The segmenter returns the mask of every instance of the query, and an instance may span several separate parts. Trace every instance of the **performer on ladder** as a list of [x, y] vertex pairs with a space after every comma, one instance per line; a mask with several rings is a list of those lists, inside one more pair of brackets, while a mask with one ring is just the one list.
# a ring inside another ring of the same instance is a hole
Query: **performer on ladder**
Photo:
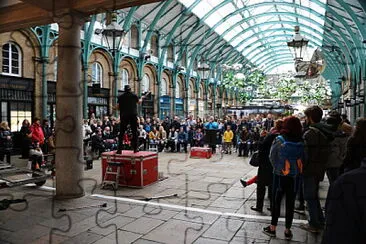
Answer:
[[132, 92], [129, 85], [124, 85], [124, 93], [118, 97], [118, 102], [115, 108], [120, 110], [120, 133], [118, 138], [119, 140], [117, 151], [117, 155], [122, 153], [123, 140], [123, 136], [127, 129], [128, 124], [130, 125], [132, 132], [132, 136], [131, 145], [134, 151], [134, 153], [138, 152], [138, 137], [137, 130], [138, 126], [137, 117], [138, 116], [137, 109], [137, 104], [140, 104], [150, 92], [143, 96], [139, 99], [137, 95]]

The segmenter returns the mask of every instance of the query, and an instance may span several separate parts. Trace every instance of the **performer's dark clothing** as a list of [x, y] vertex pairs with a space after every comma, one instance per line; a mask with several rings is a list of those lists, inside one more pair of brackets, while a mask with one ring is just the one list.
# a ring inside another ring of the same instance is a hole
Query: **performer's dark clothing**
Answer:
[[139, 100], [137, 96], [133, 93], [129, 91], [127, 91], [118, 97], [118, 102], [120, 110], [120, 128], [118, 148], [117, 151], [122, 151], [123, 143], [123, 137], [127, 129], [127, 125], [129, 124], [131, 128], [132, 134], [131, 146], [135, 152], [137, 151], [137, 147], [138, 143], [137, 142], [138, 138], [137, 127], [138, 126], [137, 121], [137, 104]]

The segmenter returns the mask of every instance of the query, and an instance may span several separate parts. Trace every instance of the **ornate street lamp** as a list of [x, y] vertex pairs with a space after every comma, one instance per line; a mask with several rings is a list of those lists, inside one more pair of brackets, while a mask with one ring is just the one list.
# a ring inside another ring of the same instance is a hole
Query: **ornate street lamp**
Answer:
[[[118, 74], [117, 71], [118, 64], [115, 63], [119, 62], [119, 60], [118, 55], [117, 55], [121, 47], [124, 38], [126, 33], [118, 23], [117, 20], [117, 13], [115, 12], [111, 12], [109, 18], [110, 16], [110, 22], [102, 31], [103, 38], [104, 38], [107, 44], [107, 46], [113, 57], [113, 64], [114, 62], [113, 68], [114, 90], [114, 105], [118, 104], [117, 103], [118, 92], [117, 81]], [[117, 111], [115, 111], [115, 115], [117, 115]]]
[[309, 41], [302, 36], [301, 35], [299, 32], [300, 32], [300, 28], [299, 26], [295, 26], [295, 34], [292, 40], [288, 42], [287, 41], [287, 46], [291, 48], [293, 48], [293, 50], [295, 57], [295, 62], [303, 60], [303, 51], [307, 49], [306, 48], [308, 44]]
[[209, 64], [202, 58], [200, 62], [199, 61], [197, 70], [198, 74], [201, 78], [201, 79], [206, 80], [209, 78], [210, 72], [211, 70]]
[[111, 16], [111, 22], [107, 25], [105, 29], [102, 30], [102, 34], [105, 40], [106, 40], [107, 46], [112, 53], [114, 55], [116, 51], [120, 49], [120, 47], [125, 35], [125, 31], [122, 28], [118, 23], [117, 20], [117, 14], [116, 12], [112, 12], [110, 18]]

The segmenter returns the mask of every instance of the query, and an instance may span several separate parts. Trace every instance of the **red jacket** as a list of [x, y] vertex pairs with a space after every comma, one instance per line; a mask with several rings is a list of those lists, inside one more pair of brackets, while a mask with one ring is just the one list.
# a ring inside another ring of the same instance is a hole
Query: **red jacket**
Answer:
[[41, 144], [40, 145], [44, 144], [44, 134], [42, 129], [40, 125], [36, 124], [33, 124], [30, 128], [32, 135], [32, 142], [37, 141]]

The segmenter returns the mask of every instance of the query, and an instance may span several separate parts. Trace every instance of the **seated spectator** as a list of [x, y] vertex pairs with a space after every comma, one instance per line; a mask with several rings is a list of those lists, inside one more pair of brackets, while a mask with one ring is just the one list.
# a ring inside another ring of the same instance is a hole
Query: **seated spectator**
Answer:
[[196, 133], [195, 134], [193, 139], [194, 141], [194, 145], [198, 147], [203, 147], [204, 143], [203, 138], [203, 134], [201, 128], [198, 128]]
[[173, 126], [170, 130], [167, 143], [167, 148], [169, 149], [170, 147], [170, 151], [173, 152], [175, 151], [176, 146], [178, 137], [178, 133]]
[[167, 134], [163, 127], [164, 126], [159, 126], [159, 130], [158, 143], [158, 152], [162, 152], [166, 146], [167, 140]]
[[101, 155], [101, 152], [102, 154], [105, 150], [105, 148], [103, 140], [103, 134], [101, 128], [97, 128], [96, 131], [96, 133], [92, 136], [91, 140], [92, 144], [92, 151], [98, 153], [98, 159]]
[[152, 129], [149, 133], [149, 142], [150, 144], [154, 144], [157, 143], [157, 142], [159, 138], [159, 133], [156, 128], [157, 127], [152, 127]]
[[108, 151], [112, 151], [117, 149], [117, 141], [113, 134], [110, 132], [110, 128], [109, 126], [105, 126], [103, 133], [103, 140], [104, 146], [107, 152]]
[[145, 130], [143, 129], [143, 125], [139, 125], [138, 134], [138, 144], [139, 146], [137, 147], [143, 147], [145, 151], [146, 149], [146, 142], [147, 134]]
[[180, 152], [180, 149], [183, 144], [184, 152], [187, 153], [188, 136], [189, 135], [185, 132], [183, 127], [181, 127], [179, 132], [178, 135], [177, 148], [177, 152]]

